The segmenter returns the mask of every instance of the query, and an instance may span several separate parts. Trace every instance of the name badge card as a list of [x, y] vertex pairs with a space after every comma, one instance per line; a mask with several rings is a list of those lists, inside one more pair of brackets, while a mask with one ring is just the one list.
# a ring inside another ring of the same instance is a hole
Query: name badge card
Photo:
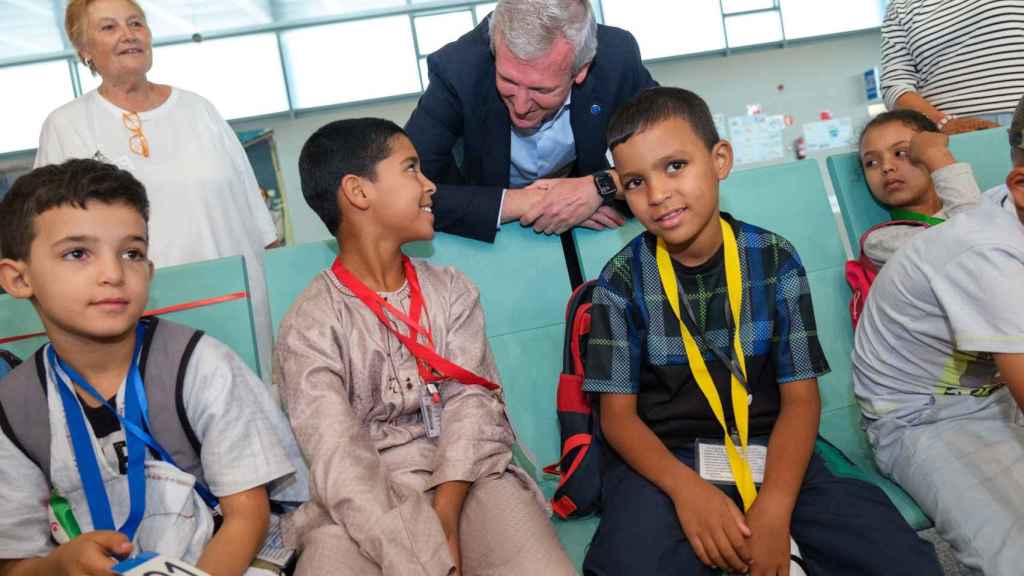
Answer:
[[[702, 479], [715, 484], [735, 485], [735, 480], [730, 466], [727, 452], [724, 443], [705, 440], [696, 440], [696, 463], [697, 471]], [[747, 448], [746, 459], [750, 466], [755, 485], [759, 485], [763, 482], [767, 452], [767, 446], [750, 444]], [[737, 445], [737, 449], [742, 453], [743, 449]]]
[[153, 553], [145, 553], [137, 557], [121, 562], [113, 567], [113, 572], [127, 576], [210, 576], [209, 574], [183, 561], [164, 557]]

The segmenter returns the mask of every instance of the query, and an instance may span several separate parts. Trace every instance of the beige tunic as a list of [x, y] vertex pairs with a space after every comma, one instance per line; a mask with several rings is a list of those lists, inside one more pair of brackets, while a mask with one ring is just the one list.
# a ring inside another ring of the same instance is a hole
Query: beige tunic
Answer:
[[[312, 500], [293, 517], [286, 534], [291, 542], [303, 549], [298, 574], [357, 574], [445, 575], [454, 567], [441, 525], [432, 507], [433, 488], [447, 481], [473, 481], [459, 527], [465, 574], [513, 574], [536, 568], [545, 574], [573, 573], [544, 511], [542, 497], [534, 481], [511, 463], [514, 438], [501, 398], [481, 387], [445, 381], [441, 386], [443, 406], [441, 438], [427, 438], [419, 407], [423, 389], [413, 356], [367, 307], [326, 270], [299, 297], [284, 319], [275, 351], [274, 379], [310, 469]], [[494, 382], [499, 382], [496, 366], [485, 335], [484, 318], [476, 287], [458, 271], [414, 260], [425, 302], [425, 316], [437, 351], [447, 359]], [[397, 291], [381, 294], [392, 306], [409, 312], [408, 283]]]

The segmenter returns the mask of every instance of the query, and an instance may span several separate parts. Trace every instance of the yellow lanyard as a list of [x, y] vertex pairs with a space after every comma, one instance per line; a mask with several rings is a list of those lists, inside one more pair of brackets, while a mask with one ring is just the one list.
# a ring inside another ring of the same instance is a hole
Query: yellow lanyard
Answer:
[[[664, 242], [660, 237], [657, 244], [656, 257], [662, 284], [671, 308], [679, 322], [684, 346], [690, 368], [696, 381], [724, 432], [724, 441], [730, 466], [744, 505], [744, 509], [748, 510], [755, 500], [757, 493], [749, 463], [744, 456], [748, 447], [749, 418], [748, 395], [746, 388], [730, 370], [732, 403], [736, 428], [742, 450], [742, 455], [733, 441], [726, 424], [722, 402], [706, 364], [695, 340], [681, 317], [678, 283], [671, 259]], [[742, 289], [743, 285], [736, 239], [731, 227], [724, 219], [720, 221], [723, 236], [726, 279], [728, 298], [731, 312], [736, 324], [733, 337], [733, 345], [742, 375], [746, 376], [745, 358], [740, 336]]]

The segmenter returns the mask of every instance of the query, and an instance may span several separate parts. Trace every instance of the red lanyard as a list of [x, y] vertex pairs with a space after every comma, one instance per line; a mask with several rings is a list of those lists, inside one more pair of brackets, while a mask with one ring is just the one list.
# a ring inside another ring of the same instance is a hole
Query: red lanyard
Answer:
[[[416, 359], [419, 372], [424, 383], [452, 380], [468, 385], [479, 385], [489, 390], [499, 390], [498, 385], [463, 368], [442, 357], [435, 351], [430, 330], [422, 326], [419, 321], [425, 306], [416, 271], [410, 259], [403, 255], [403, 264], [410, 291], [410, 311], [408, 315], [393, 306], [357, 278], [337, 258], [330, 269], [339, 282], [354, 293], [400, 341]], [[399, 331], [385, 314], [384, 309], [394, 317], [406, 325], [409, 330], [408, 336]], [[420, 335], [426, 340], [427, 346], [419, 342]]]

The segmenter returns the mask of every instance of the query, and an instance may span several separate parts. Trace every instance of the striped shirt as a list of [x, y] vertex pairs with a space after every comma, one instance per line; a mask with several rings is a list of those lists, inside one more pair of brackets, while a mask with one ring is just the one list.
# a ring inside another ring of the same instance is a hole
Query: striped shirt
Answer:
[[896, 100], [908, 91], [917, 92], [934, 107], [947, 114], [970, 115], [1012, 112], [1024, 91], [1024, 0], [891, 0], [882, 28], [882, 60], [881, 83], [883, 98], [890, 109], [894, 108]]

